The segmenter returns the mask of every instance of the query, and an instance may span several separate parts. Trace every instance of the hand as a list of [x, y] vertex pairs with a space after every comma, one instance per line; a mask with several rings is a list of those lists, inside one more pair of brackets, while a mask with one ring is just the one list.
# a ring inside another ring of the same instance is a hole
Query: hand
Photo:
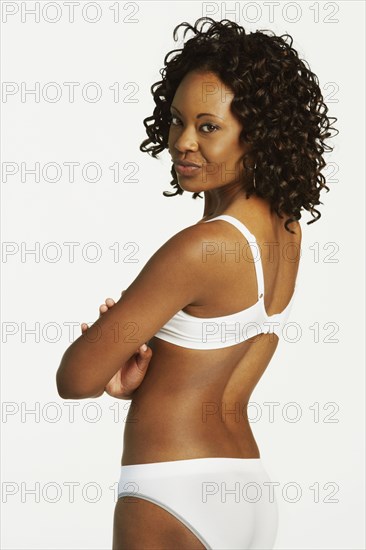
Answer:
[[[152, 352], [151, 348], [143, 344], [136, 352], [120, 369], [112, 378], [105, 387], [104, 391], [113, 397], [121, 399], [131, 399], [134, 392], [141, 384], [145, 376], [152, 356]], [[100, 316], [115, 304], [114, 300], [108, 297], [103, 305], [99, 306]], [[82, 323], [81, 326], [82, 333], [86, 332], [88, 328], [87, 323]], [[121, 293], [121, 297], [125, 291], [124, 289]], [[144, 350], [144, 345], [147, 349]]]

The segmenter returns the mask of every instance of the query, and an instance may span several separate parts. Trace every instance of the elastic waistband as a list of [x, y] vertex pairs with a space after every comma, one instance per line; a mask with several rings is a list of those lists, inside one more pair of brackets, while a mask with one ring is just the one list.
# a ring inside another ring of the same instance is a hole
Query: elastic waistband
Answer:
[[140, 476], [156, 473], [164, 473], [164, 476], [171, 474], [172, 476], [178, 473], [186, 473], [201, 472], [206, 473], [228, 470], [261, 471], [264, 467], [261, 458], [241, 458], [219, 457], [209, 457], [205, 458], [198, 458], [140, 464], [126, 465], [121, 465], [121, 473], [130, 474], [136, 472]]

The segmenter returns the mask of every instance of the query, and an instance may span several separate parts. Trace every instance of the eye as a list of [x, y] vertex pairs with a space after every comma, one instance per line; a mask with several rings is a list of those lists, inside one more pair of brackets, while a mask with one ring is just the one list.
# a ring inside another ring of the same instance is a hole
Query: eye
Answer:
[[[208, 126], [214, 129], [214, 130], [218, 130], [220, 128], [215, 125], [208, 123], [204, 123], [206, 124], [201, 125], [201, 128], [205, 126]], [[214, 133], [212, 132], [203, 132], [206, 133]]]
[[[207, 126], [214, 130], [212, 131], [207, 131], [209, 132], [204, 131], [203, 133], [214, 133], [212, 132], [219, 129], [219, 127], [210, 123], [205, 123], [200, 126], [200, 129], [206, 126]], [[171, 116], [170, 122], [171, 122], [173, 126], [176, 126], [177, 124], [173, 122], [173, 118], [179, 121], [181, 120], [177, 117], [178, 116], [172, 115]]]
[[[175, 119], [179, 120], [179, 118], [174, 115], [170, 115], [170, 122], [174, 121], [172, 120]], [[174, 122], [173, 125], [175, 125]]]

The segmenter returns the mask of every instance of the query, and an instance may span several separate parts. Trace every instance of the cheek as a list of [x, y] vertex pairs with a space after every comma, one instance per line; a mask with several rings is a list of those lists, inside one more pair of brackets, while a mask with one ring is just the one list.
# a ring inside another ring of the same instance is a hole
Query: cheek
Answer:
[[237, 143], [233, 140], [227, 140], [219, 139], [216, 141], [213, 140], [209, 143], [203, 144], [201, 149], [204, 155], [208, 161], [210, 160], [213, 162], [221, 162], [234, 163], [240, 155], [240, 151], [237, 146]]

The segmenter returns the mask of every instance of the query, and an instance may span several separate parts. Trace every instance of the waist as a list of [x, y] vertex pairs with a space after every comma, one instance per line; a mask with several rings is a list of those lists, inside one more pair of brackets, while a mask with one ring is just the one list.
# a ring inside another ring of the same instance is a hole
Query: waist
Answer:
[[196, 458], [212, 458], [221, 456], [227, 458], [260, 458], [259, 450], [247, 419], [243, 419], [231, 429], [218, 418], [205, 423], [200, 417], [196, 418], [188, 415], [184, 419], [176, 416], [170, 417], [163, 414], [159, 415], [151, 414], [149, 418], [135, 418], [136, 422], [128, 422], [128, 417], [125, 425], [122, 464], [129, 464], [181, 460]]
[[150, 433], [162, 438], [171, 438], [176, 433], [188, 436], [196, 433], [198, 437], [212, 437], [221, 433], [233, 435], [241, 435], [251, 431], [247, 413], [247, 403], [239, 400], [223, 400], [219, 398], [200, 396], [193, 396], [183, 399], [172, 394], [160, 399], [155, 399], [153, 395], [148, 397], [145, 395], [142, 399], [132, 400], [128, 412], [125, 422], [125, 430], [132, 431], [146, 435]]

